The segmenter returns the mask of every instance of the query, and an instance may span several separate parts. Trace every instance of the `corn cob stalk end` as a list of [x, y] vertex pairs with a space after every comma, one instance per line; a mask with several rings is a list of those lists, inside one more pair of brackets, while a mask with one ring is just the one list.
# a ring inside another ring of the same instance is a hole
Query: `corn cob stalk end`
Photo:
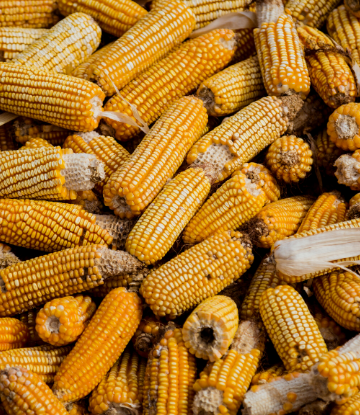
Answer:
[[356, 17], [359, 18], [360, 16], [360, 1], [358, 0], [344, 0], [344, 5], [346, 9]]

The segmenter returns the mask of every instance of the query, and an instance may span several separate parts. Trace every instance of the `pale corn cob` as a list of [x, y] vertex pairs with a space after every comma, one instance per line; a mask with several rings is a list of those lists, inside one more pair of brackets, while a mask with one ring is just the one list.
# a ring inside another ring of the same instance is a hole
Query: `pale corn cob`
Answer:
[[49, 31], [46, 29], [16, 28], [12, 27], [1, 27], [0, 23], [0, 61], [8, 61], [17, 57], [17, 55], [34, 42], [41, 37], [45, 35]]
[[267, 166], [277, 179], [286, 183], [293, 183], [305, 178], [307, 174], [311, 171], [313, 162], [313, 155], [309, 145], [304, 140], [293, 135], [286, 135], [276, 140], [268, 149], [265, 160]]
[[360, 121], [360, 104], [356, 103], [349, 103], [337, 108], [330, 116], [327, 126], [327, 132], [331, 141], [335, 143], [336, 146], [346, 151], [354, 151], [360, 147], [360, 135], [359, 131]]
[[330, 415], [357, 415], [360, 411], [360, 392], [359, 392], [352, 397], [348, 400], [348, 401], [341, 405], [335, 405], [332, 410]]
[[335, 161], [334, 165], [337, 169], [335, 175], [339, 183], [348, 186], [353, 190], [360, 190], [360, 149], [351, 154], [343, 154]]
[[349, 209], [346, 214], [346, 220], [350, 220], [355, 219], [360, 217], [360, 193], [357, 193], [356, 195], [352, 197], [349, 201]]
[[77, 340], [89, 322], [95, 312], [96, 308], [95, 303], [87, 296], [78, 295], [74, 297], [71, 296], [55, 299], [47, 303], [41, 308], [36, 317], [36, 330], [42, 340], [47, 343], [57, 346], [64, 346]]
[[[124, 288], [118, 288], [111, 291], [104, 299], [90, 322], [76, 343], [72, 350], [62, 363], [56, 375], [53, 390], [55, 395], [63, 402], [71, 402], [83, 398], [96, 387], [121, 354], [135, 332], [140, 322], [142, 314], [141, 300], [135, 292], [129, 292]], [[99, 355], [104, 357], [99, 359]], [[107, 335], [103, 336], [105, 331]]]
[[31, 138], [30, 140], [26, 142], [24, 146], [23, 146], [18, 150], [26, 150], [31, 149], [44, 147], [53, 148], [54, 146], [44, 139], [40, 138]]
[[[10, 266], [0, 271], [0, 276], [3, 288], [0, 294], [0, 316], [7, 316], [24, 312], [55, 298], [73, 294], [78, 292], [85, 291], [103, 283], [106, 278], [124, 273], [135, 272], [142, 269], [143, 265], [135, 258], [125, 252], [109, 250], [104, 245], [92, 245], [84, 247], [78, 247], [65, 250], [39, 257]], [[46, 269], [46, 273], [39, 270]]]
[[[207, 298], [217, 294], [228, 285], [240, 277], [250, 266], [253, 260], [253, 256], [251, 252], [251, 245], [246, 236], [239, 232], [225, 231], [213, 235], [199, 244], [194, 246], [158, 268], [150, 272], [141, 285], [140, 292], [156, 316], [160, 317], [167, 316], [174, 318], [190, 308], [198, 304]], [[196, 266], [190, 265], [196, 263]]]
[[16, 150], [16, 146], [13, 140], [13, 139], [9, 133], [9, 129], [8, 125], [2, 125], [4, 126], [0, 126], [0, 152], [3, 151], [7, 151]]
[[276, 201], [280, 196], [280, 190], [275, 180], [267, 169], [261, 165], [251, 163], [244, 165], [242, 171], [235, 171], [230, 179], [223, 184], [202, 206], [196, 214], [190, 221], [184, 230], [183, 237], [184, 242], [191, 244], [199, 242], [218, 231], [230, 230], [234, 230], [241, 225], [253, 217], [261, 210], [263, 206], [271, 201]]
[[202, 358], [211, 362], [221, 358], [227, 351], [236, 333], [239, 323], [238, 309], [235, 303], [231, 298], [220, 295], [211, 297], [200, 303], [190, 315], [185, 322], [182, 329], [182, 334], [185, 345], [189, 350], [193, 354], [198, 358]]
[[288, 0], [285, 4], [285, 8], [289, 10], [294, 19], [305, 25], [318, 28], [322, 26], [326, 19], [328, 15], [342, 0], [320, 0], [316, 1], [312, 0]]
[[251, 385], [260, 385], [272, 382], [272, 381], [276, 380], [281, 376], [285, 374], [286, 372], [284, 365], [282, 363], [278, 363], [266, 370], [258, 373], [252, 378]]
[[26, 346], [37, 346], [46, 344], [40, 339], [40, 338], [35, 328], [36, 324], [36, 317], [39, 310], [37, 309], [33, 309], [16, 316], [20, 321], [26, 325], [28, 329], [29, 337], [27, 341]]
[[155, 345], [159, 342], [165, 331], [165, 326], [159, 321], [154, 317], [150, 316], [151, 317], [144, 317], [141, 321], [132, 339], [133, 346], [139, 355], [143, 357], [148, 358], [151, 351]]
[[110, 0], [103, 0], [100, 2], [93, 2], [90, 0], [58, 0], [59, 11], [65, 16], [71, 15], [76, 12], [80, 12], [85, 13], [93, 17], [98, 23], [103, 30], [117, 37], [121, 36], [128, 30], [142, 17], [146, 15], [146, 10], [134, 1], [128, 0], [121, 0], [117, 2], [114, 2]]
[[17, 319], [15, 318], [0, 318], [0, 351], [12, 349], [17, 349], [23, 347], [27, 343], [29, 336], [29, 331], [26, 325]]
[[91, 190], [86, 190], [88, 191], [78, 191], [77, 194], [77, 198], [69, 202], [75, 204], [82, 206], [84, 210], [90, 213], [97, 214], [101, 214], [104, 209], [104, 205], [103, 204], [96, 194]]
[[338, 191], [334, 191], [321, 194], [314, 204], [310, 208], [302, 222], [297, 232], [299, 233], [322, 227], [344, 221], [347, 208], [347, 204], [341, 195]]
[[294, 196], [296, 197], [287, 198], [271, 203], [263, 208], [256, 216], [243, 226], [248, 230], [252, 241], [256, 246], [264, 248], [270, 248], [274, 243], [290, 236], [296, 233], [311, 206], [314, 204], [314, 198], [309, 196]]
[[137, 410], [140, 410], [143, 399], [143, 392], [146, 363], [146, 359], [142, 358], [132, 348], [127, 348], [105, 376], [95, 390], [91, 394], [89, 402], [89, 409], [91, 413], [97, 415], [111, 413], [120, 413], [123, 411], [130, 414], [135, 414]]
[[118, 216], [130, 218], [141, 213], [155, 198], [165, 184], [167, 180], [171, 178], [182, 163], [190, 147], [201, 135], [207, 123], [207, 114], [201, 100], [192, 96], [182, 98], [169, 107], [155, 124], [139, 145], [128, 161], [113, 174], [104, 187], [104, 201]]
[[185, 40], [192, 31], [195, 25], [195, 18], [190, 8], [178, 1], [166, 0], [161, 7], [155, 9], [144, 16], [109, 48], [106, 53], [100, 56], [89, 68], [90, 80], [95, 81], [109, 97], [116, 93], [116, 88], [121, 89], [135, 78], [140, 73], [144, 71], [157, 61], [164, 57], [170, 50]]
[[330, 138], [327, 133], [326, 128], [318, 133], [315, 141], [317, 149], [317, 162], [320, 168], [324, 170], [326, 174], [334, 176], [335, 170], [334, 163], [344, 152], [343, 150], [336, 146], [334, 142], [330, 140]]
[[49, 72], [33, 67], [17, 65], [10, 63], [0, 63], [0, 109], [23, 116], [35, 118], [61, 127], [79, 131], [93, 131], [98, 125], [102, 110], [102, 102], [105, 96], [99, 87], [85, 80], [53, 72]]
[[[218, 29], [180, 45], [176, 50], [138, 76], [116, 95], [105, 104], [104, 111], [117, 111], [131, 117], [136, 124], [136, 120], [129, 103], [135, 105], [140, 116], [147, 124], [151, 124], [158, 119], [167, 108], [177, 100], [186, 95], [198, 87], [200, 83], [225, 67], [232, 60], [236, 47], [235, 34], [232, 30], [224, 29]], [[140, 129], [123, 122], [119, 122], [105, 117], [104, 121], [113, 129], [117, 140], [127, 140], [139, 133]]]
[[259, 64], [257, 56], [253, 56], [243, 61], [231, 66], [207, 79], [201, 84], [197, 91], [197, 96], [203, 100], [204, 104], [208, 111], [209, 115], [216, 116], [221, 116], [233, 113], [239, 110], [265, 95], [265, 91]]
[[19, 258], [17, 258], [15, 254], [11, 252], [11, 248], [7, 245], [0, 243], [0, 270], [5, 268], [16, 263], [21, 262]]

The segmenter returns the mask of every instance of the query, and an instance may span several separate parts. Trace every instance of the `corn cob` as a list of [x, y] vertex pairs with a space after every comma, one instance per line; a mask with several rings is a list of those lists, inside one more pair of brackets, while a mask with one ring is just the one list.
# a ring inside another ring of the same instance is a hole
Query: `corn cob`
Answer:
[[[250, 266], [253, 260], [253, 256], [251, 252], [251, 245], [246, 236], [239, 232], [225, 231], [213, 235], [201, 243], [194, 246], [158, 268], [151, 271], [142, 284], [140, 292], [156, 316], [160, 317], [167, 316], [174, 318], [190, 308], [198, 304], [207, 298], [215, 295], [228, 285], [240, 277]], [[189, 264], [197, 264], [196, 267]]]
[[134, 25], [139, 19], [147, 14], [146, 10], [135, 2], [130, 0], [122, 0], [118, 2], [107, 0], [97, 3], [90, 0], [82, 0], [78, 1], [70, 0], [59, 0], [58, 3], [59, 11], [65, 16], [78, 12], [86, 13], [95, 19], [103, 30], [117, 37], [121, 36]]
[[104, 188], [104, 201], [118, 216], [130, 218], [141, 213], [148, 206], [161, 190], [167, 180], [171, 178], [180, 166], [191, 145], [199, 138], [207, 123], [207, 114], [201, 100], [194, 97], [183, 97], [168, 108], [145, 137], [129, 160], [111, 176]]
[[285, 4], [285, 8], [289, 10], [293, 18], [298, 21], [304, 25], [317, 28], [321, 27], [326, 20], [328, 15], [340, 2], [340, 0], [322, 0], [315, 2], [312, 0], [288, 0]]
[[200, 378], [195, 381], [194, 388], [196, 393], [194, 401], [193, 410], [194, 415], [211, 414], [236, 415], [239, 409], [246, 391], [250, 385], [251, 380], [255, 373], [259, 364], [264, 349], [265, 337], [263, 332], [257, 327], [256, 323], [249, 321], [243, 321], [240, 325], [230, 349], [224, 357], [206, 366], [205, 370], [200, 374]]
[[338, 52], [332, 40], [315, 28], [306, 26], [302, 26], [297, 29], [300, 40], [306, 49], [305, 56], [309, 72], [311, 83], [320, 96], [329, 107], [336, 108], [344, 104], [355, 101], [357, 90], [356, 83], [352, 72], [343, 55]]
[[330, 415], [357, 415], [360, 411], [360, 392], [356, 394], [343, 404], [334, 406], [332, 410]]
[[118, 413], [137, 413], [137, 410], [140, 410], [143, 398], [143, 390], [146, 365], [146, 359], [142, 358], [134, 351], [128, 348], [124, 352], [101, 381], [97, 387], [92, 393], [89, 402], [89, 409], [91, 413], [97, 415], [111, 413], [111, 412]]
[[8, 131], [8, 126], [6, 125], [2, 125], [4, 126], [0, 126], [0, 152], [3, 151], [7, 151], [16, 150], [16, 146], [11, 136]]
[[318, 133], [315, 141], [317, 149], [317, 160], [318, 166], [324, 170], [326, 174], [334, 176], [335, 170], [334, 163], [344, 152], [343, 150], [336, 146], [334, 142], [330, 140], [329, 136], [327, 133], [326, 128]]
[[87, 410], [88, 405], [86, 400], [81, 400], [76, 402], [68, 404], [66, 407], [67, 411], [68, 411], [69, 415], [90, 415], [90, 414]]
[[0, 303], [0, 316], [7, 316], [20, 313], [29, 310], [54, 298], [65, 296], [90, 289], [102, 283], [106, 278], [124, 273], [135, 272], [144, 267], [139, 261], [125, 252], [108, 250], [104, 245], [91, 245], [86, 247], [77, 247], [39, 257], [10, 266], [0, 271], [1, 284]]
[[91, 190], [86, 190], [88, 191], [78, 191], [77, 194], [77, 198], [72, 201], [69, 202], [75, 204], [82, 206], [84, 210], [90, 213], [97, 214], [101, 214], [104, 209], [104, 205], [103, 204], [96, 194]]
[[41, 379], [39, 376], [22, 367], [12, 366], [0, 371], [0, 394], [1, 400], [5, 409], [9, 415], [16, 415], [20, 414], [27, 415], [37, 414], [56, 415], [67, 415], [68, 413], [46, 384]]
[[349, 209], [346, 214], [346, 220], [350, 220], [355, 219], [360, 217], [360, 193], [358, 193], [350, 199], [349, 204]]
[[165, 332], [165, 326], [159, 321], [155, 317], [149, 316], [151, 317], [144, 317], [141, 321], [132, 339], [133, 346], [139, 355], [143, 357], [148, 358], [150, 352], [154, 346], [158, 343]]
[[297, 232], [299, 233], [322, 227], [344, 221], [347, 207], [347, 204], [338, 191], [333, 191], [328, 193], [323, 193], [310, 208], [302, 222]]
[[44, 147], [53, 148], [54, 146], [47, 141], [41, 138], [31, 138], [30, 140], [25, 143], [26, 144], [19, 149], [22, 150], [26, 150], [31, 149]]
[[15, 257], [17, 256], [12, 252], [10, 247], [2, 243], [0, 243], [0, 270], [5, 268], [16, 263], [21, 262], [19, 258]]
[[196, 376], [196, 364], [195, 357], [188, 350], [185, 346], [181, 330], [170, 324], [167, 328], [163, 337], [150, 353], [145, 373], [143, 399], [143, 415], [158, 414], [166, 414], [170, 415], [179, 414], [189, 414], [192, 407], [194, 393], [192, 389]]
[[281, 376], [285, 374], [286, 372], [284, 365], [282, 363], [278, 363], [266, 370], [258, 373], [252, 378], [251, 384], [254, 385], [260, 385], [264, 384], [269, 383], [276, 380]]
[[39, 310], [37, 309], [33, 309], [19, 315], [17, 317], [21, 322], [27, 326], [29, 337], [26, 343], [26, 346], [35, 346], [44, 345], [44, 343], [40, 338], [35, 328], [36, 324], [36, 317]]
[[105, 297], [92, 319], [78, 340], [70, 353], [62, 363], [55, 377], [53, 389], [56, 396], [63, 402], [71, 402], [82, 398], [95, 388], [120, 356], [136, 330], [140, 322], [142, 314], [141, 300], [135, 292], [129, 292], [124, 288], [118, 288], [113, 290]]
[[330, 138], [330, 140], [336, 144], [336, 146], [346, 151], [354, 151], [360, 148], [360, 134], [359, 130], [360, 122], [360, 104], [356, 103], [349, 103], [337, 108], [330, 116], [327, 126], [327, 132]]
[[255, 44], [254, 40], [253, 29], [240, 29], [236, 31], [237, 48], [232, 63], [238, 63], [247, 59], [256, 54]]
[[76, 341], [84, 330], [95, 311], [97, 307], [90, 297], [80, 295], [75, 297], [71, 296], [55, 299], [45, 304], [38, 313], [36, 319], [36, 330], [42, 340], [47, 343], [57, 346], [62, 346]]
[[356, 150], [353, 154], [343, 154], [335, 161], [334, 165], [337, 169], [335, 175], [339, 183], [348, 186], [353, 190], [360, 190], [360, 167], [359, 163], [360, 159], [360, 150]]
[[27, 326], [16, 318], [0, 318], [0, 351], [21, 348], [26, 344], [29, 337], [29, 332]]
[[22, 51], [41, 37], [45, 35], [49, 31], [46, 29], [14, 28], [12, 27], [1, 27], [0, 23], [0, 61], [8, 61], [15, 58]]
[[202, 206], [198, 212], [190, 221], [183, 234], [183, 239], [185, 243], [193, 244], [201, 241], [218, 231], [233, 230], [253, 217], [260, 211], [263, 206], [271, 201], [276, 201], [280, 196], [280, 190], [275, 180], [267, 169], [261, 165], [251, 163], [243, 165], [243, 171], [235, 171], [230, 179], [221, 186]]
[[218, 173], [217, 182], [223, 180], [229, 176], [244, 163], [248, 162], [267, 146], [273, 142], [278, 138], [286, 131], [288, 123], [295, 118], [303, 105], [303, 101], [295, 95], [288, 97], [265, 97], [252, 103], [238, 112], [235, 116], [230, 117], [223, 123], [205, 135], [192, 146], [187, 156], [187, 163], [212, 163], [216, 168]]
[[[131, 117], [135, 123], [136, 121], [129, 103], [135, 105], [140, 116], [146, 123], [151, 124], [160, 117], [167, 107], [199, 86], [203, 81], [222, 69], [232, 60], [236, 47], [235, 34], [232, 30], [224, 29], [218, 29], [184, 43], [173, 52], [138, 76], [116, 95], [105, 104], [104, 111], [117, 111]], [[116, 121], [105, 117], [104, 121], [114, 129], [115, 137], [119, 140], [127, 140], [139, 133], [140, 129], [125, 123]]]
[[1, 0], [0, 5], [1, 14], [0, 21], [0, 27], [41, 28], [45, 28], [54, 25], [59, 20], [59, 16], [53, 12], [57, 9], [57, 2], [54, 0], [24, 0], [16, 2]]

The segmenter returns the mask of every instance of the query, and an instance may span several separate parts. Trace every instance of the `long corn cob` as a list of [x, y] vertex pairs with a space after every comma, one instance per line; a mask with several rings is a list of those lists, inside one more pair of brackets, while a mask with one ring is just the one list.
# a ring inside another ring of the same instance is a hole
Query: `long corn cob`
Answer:
[[267, 169], [261, 165], [252, 163], [244, 165], [242, 171], [235, 171], [230, 179], [221, 186], [205, 203], [200, 209], [198, 213], [192, 218], [186, 227], [183, 236], [184, 243], [193, 243], [200, 242], [216, 232], [228, 230], [234, 230], [242, 224], [253, 217], [260, 211], [263, 206], [271, 201], [276, 201], [280, 196], [280, 190], [275, 180]]
[[189, 148], [201, 135], [206, 126], [207, 120], [207, 114], [201, 100], [194, 97], [184, 97], [179, 100], [169, 107], [142, 141], [128, 161], [111, 176], [104, 188], [104, 201], [119, 217], [132, 217], [141, 213], [148, 206], [161, 190], [167, 180], [172, 177], [183, 161]]
[[16, 150], [16, 146], [11, 135], [10, 133], [9, 135], [8, 125], [2, 125], [4, 126], [0, 126], [0, 152], [3, 151], [7, 151]]
[[[240, 277], [250, 266], [253, 260], [253, 256], [251, 252], [251, 245], [246, 237], [239, 232], [225, 231], [213, 235], [201, 243], [189, 249], [155, 270], [151, 271], [142, 284], [140, 292], [156, 316], [167, 316], [174, 318], [193, 306], [198, 304], [207, 298], [215, 295], [228, 285]], [[196, 263], [196, 266], [190, 265]]]
[[347, 212], [346, 216], [346, 220], [350, 220], [355, 219], [360, 217], [360, 193], [357, 193], [356, 195], [352, 197], [349, 201], [349, 209]]
[[328, 15], [340, 2], [340, 0], [321, 0], [317, 1], [309, 0], [288, 0], [285, 4], [285, 8], [289, 10], [293, 18], [303, 24], [308, 26], [317, 28], [321, 27], [326, 20]]
[[41, 37], [45, 35], [49, 30], [45, 29], [15, 28], [11, 27], [0, 27], [0, 61], [8, 61], [15, 58], [22, 51]]
[[[118, 111], [131, 117], [135, 123], [136, 121], [129, 103], [135, 105], [139, 114], [146, 123], [151, 124], [158, 119], [165, 110], [178, 99], [192, 91], [200, 85], [200, 83], [222, 69], [232, 60], [236, 48], [235, 33], [227, 29], [218, 29], [183, 44], [172, 53], [138, 76], [116, 95], [105, 104], [104, 111]], [[116, 139], [121, 140], [128, 140], [140, 132], [139, 128], [104, 117], [104, 121], [114, 129]]]
[[343, 154], [335, 161], [334, 165], [337, 169], [335, 175], [339, 183], [348, 186], [353, 190], [360, 190], [360, 167], [359, 163], [360, 159], [360, 149], [351, 154]]
[[135, 332], [140, 322], [142, 314], [141, 300], [135, 292], [129, 292], [123, 288], [117, 288], [110, 292], [102, 302], [95, 314], [70, 353], [65, 359], [55, 377], [55, 382], [53, 388], [55, 395], [63, 402], [70, 402], [78, 400], [85, 396], [96, 387], [121, 354]]
[[5, 268], [16, 263], [21, 262], [19, 258], [12, 252], [11, 253], [11, 248], [7, 245], [0, 243], [0, 270]]
[[0, 316], [7, 316], [20, 313], [29, 310], [54, 298], [69, 295], [90, 289], [103, 283], [104, 279], [124, 273], [135, 272], [144, 267], [138, 260], [125, 252], [108, 250], [104, 245], [91, 245], [86, 247], [77, 247], [39, 257], [10, 266], [0, 271], [1, 284], [0, 303]]
[[36, 330], [42, 340], [55, 346], [62, 346], [76, 341], [83, 331], [89, 322], [97, 307], [90, 297], [80, 295], [75, 297], [71, 296], [55, 299], [45, 304], [38, 313], [36, 319]]
[[34, 309], [23, 313], [16, 317], [22, 322], [22, 323], [26, 325], [27, 329], [28, 329], [29, 337], [26, 343], [26, 346], [37, 346], [46, 344], [40, 339], [40, 338], [35, 328], [36, 326], [36, 317], [39, 310], [38, 309]]
[[29, 337], [29, 331], [26, 325], [17, 319], [15, 318], [0, 318], [0, 351], [21, 348], [26, 344]]
[[354, 151], [360, 147], [360, 134], [359, 130], [360, 124], [360, 104], [356, 103], [349, 103], [337, 108], [330, 116], [327, 126], [327, 132], [331, 141], [336, 144], [336, 146], [346, 151]]
[[331, 410], [331, 415], [357, 415], [357, 413], [360, 413], [360, 392], [359, 392], [349, 399], [348, 401], [341, 405], [340, 404], [333, 407], [332, 412]]
[[286, 371], [284, 366], [282, 363], [278, 363], [266, 370], [258, 373], [252, 378], [251, 384], [254, 385], [260, 385], [272, 382], [272, 381], [277, 380], [280, 376], [284, 375]]
[[150, 352], [157, 343], [158, 343], [165, 332], [165, 326], [159, 321], [155, 317], [149, 316], [151, 317], [144, 317], [141, 321], [132, 339], [133, 346], [139, 355], [143, 357], [148, 358]]
[[91, 413], [97, 415], [111, 413], [121, 413], [122, 411], [135, 414], [141, 407], [143, 399], [143, 390], [146, 365], [146, 359], [142, 358], [134, 351], [129, 348], [127, 348], [105, 376], [97, 387], [92, 393], [89, 402], [89, 409]]
[[335, 171], [334, 163], [344, 152], [343, 150], [336, 146], [334, 142], [330, 140], [330, 138], [327, 133], [326, 128], [318, 133], [315, 141], [317, 149], [317, 162], [319, 167], [324, 170], [327, 175], [334, 175]]

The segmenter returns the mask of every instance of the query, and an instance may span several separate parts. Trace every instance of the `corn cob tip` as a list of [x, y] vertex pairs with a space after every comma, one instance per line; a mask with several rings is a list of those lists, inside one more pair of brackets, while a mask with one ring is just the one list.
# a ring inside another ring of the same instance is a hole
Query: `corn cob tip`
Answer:
[[259, 29], [263, 23], [272, 23], [270, 22], [276, 23], [280, 15], [284, 14], [284, 5], [282, 0], [256, 0], [256, 13], [258, 24]]
[[17, 263], [22, 261], [13, 253], [7, 245], [0, 243], [0, 270]]
[[124, 251], [116, 251], [105, 248], [100, 248], [99, 251], [101, 255], [98, 266], [104, 278], [110, 277], [114, 277], [126, 273], [136, 273], [141, 270], [145, 268], [145, 265], [136, 258], [128, 253]]
[[358, 0], [344, 0], [344, 5], [347, 10], [355, 16], [359, 18], [360, 16], [360, 1]]
[[154, 318], [144, 318], [140, 323], [140, 324], [132, 339], [133, 344], [135, 349], [141, 357], [148, 357], [150, 353], [154, 346], [158, 343], [165, 333], [167, 327], [159, 321]]
[[194, 415], [200, 415], [204, 414], [209, 415], [215, 415], [219, 414], [219, 407], [223, 404], [224, 392], [214, 387], [209, 387], [202, 389], [196, 393], [194, 400], [193, 407], [193, 411]]
[[346, 220], [350, 220], [359, 218], [360, 216], [360, 192], [350, 199], [349, 204], [349, 209], [346, 215]]
[[360, 190], [359, 184], [360, 176], [360, 165], [358, 160], [350, 154], [344, 154], [337, 159], [334, 164], [336, 168], [335, 175], [338, 181], [338, 183], [343, 184], [349, 187], [354, 190]]
[[112, 242], [112, 248], [114, 249], [121, 250], [125, 248], [125, 242], [131, 230], [134, 225], [134, 221], [126, 219], [121, 219], [113, 215], [100, 215], [96, 214], [96, 224], [108, 232], [113, 239]]
[[282, 102], [282, 106], [284, 114], [287, 118], [288, 125], [290, 121], [293, 121], [298, 116], [304, 105], [304, 100], [297, 94], [291, 94], [293, 95], [288, 95], [279, 97], [279, 98]]

